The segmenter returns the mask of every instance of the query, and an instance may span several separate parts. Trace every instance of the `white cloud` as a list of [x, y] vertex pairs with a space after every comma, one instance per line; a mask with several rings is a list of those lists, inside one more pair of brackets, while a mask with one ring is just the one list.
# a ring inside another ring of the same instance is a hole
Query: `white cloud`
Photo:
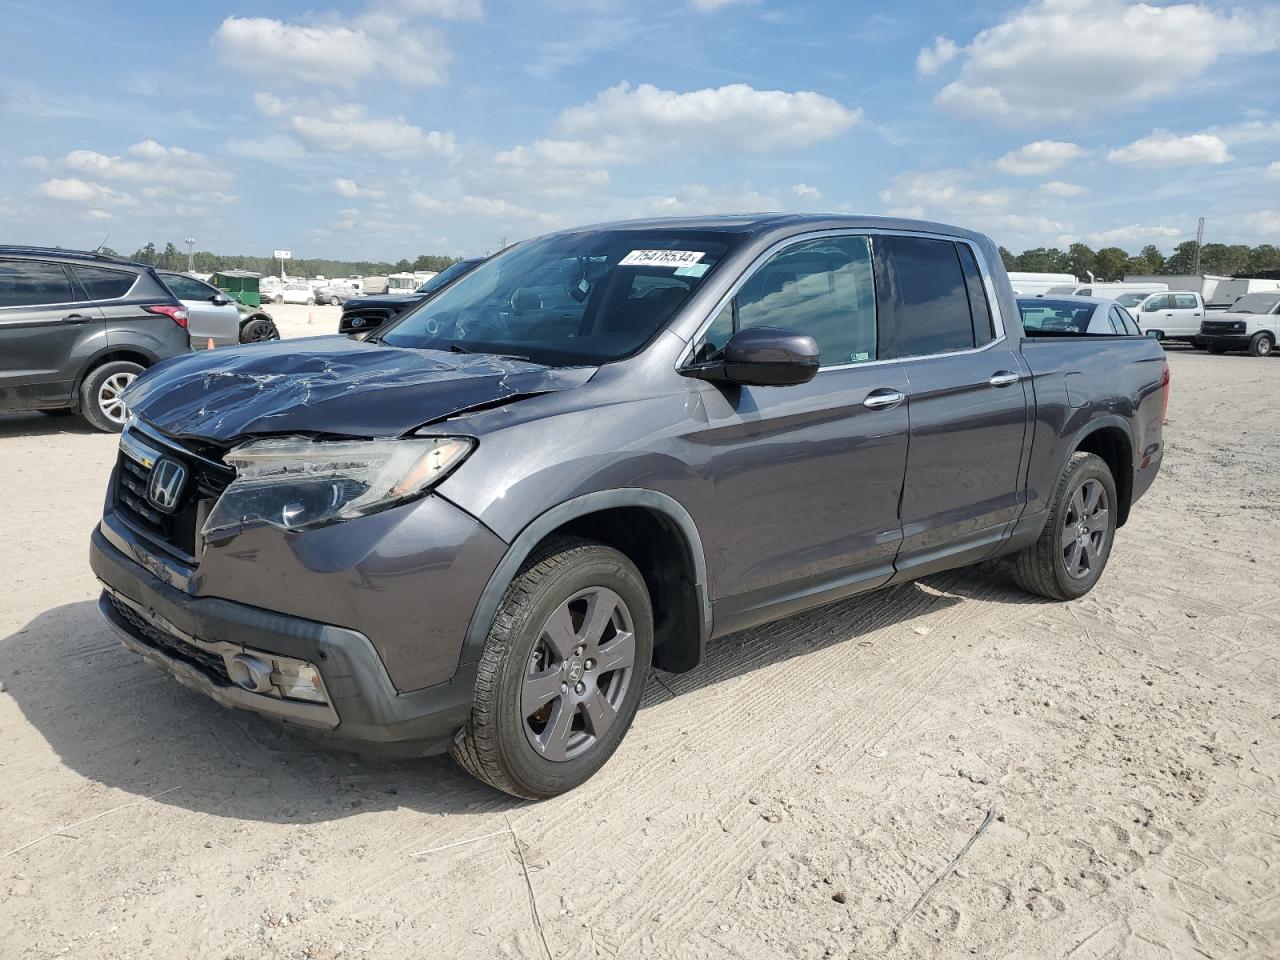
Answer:
[[681, 93], [643, 84], [633, 88], [625, 81], [600, 93], [592, 102], [564, 110], [559, 119], [559, 127], [565, 133], [578, 138], [614, 137], [642, 151], [661, 151], [680, 146], [715, 145], [755, 152], [802, 147], [841, 135], [861, 120], [861, 110], [849, 108], [831, 98], [814, 92], [760, 91], [742, 83]]
[[735, 3], [743, 2], [743, 0], [692, 0], [693, 6], [698, 10], [702, 12], [713, 12]]
[[881, 198], [895, 215], [916, 216], [949, 216], [974, 211], [992, 213], [1008, 211], [1014, 205], [1014, 193], [1004, 188], [976, 190], [961, 185], [965, 175], [962, 171], [943, 170], [939, 171], [903, 173], [895, 177], [888, 188], [880, 193]]
[[1268, 165], [1267, 170], [1268, 176], [1275, 179], [1280, 179], [1280, 161], [1275, 161]]
[[[1165, 245], [1182, 238], [1184, 232], [1183, 228], [1164, 225], [1147, 225], [1134, 224], [1102, 231], [1085, 234], [1084, 241], [1095, 247], [1116, 246], [1132, 249], [1151, 243], [1158, 245]], [[1065, 243], [1075, 242], [1077, 238], [1064, 236]]]
[[651, 197], [644, 201], [643, 213], [652, 216], [689, 216], [755, 212], [778, 212], [784, 208], [776, 196], [760, 192], [748, 187], [722, 187], [714, 188], [695, 183], [682, 186], [676, 194]]
[[916, 69], [919, 74], [925, 76], [934, 74], [943, 66], [953, 60], [960, 50], [952, 40], [944, 36], [940, 36], [935, 39], [934, 47], [930, 48], [924, 48], [919, 51], [916, 61]]
[[1250, 238], [1274, 243], [1276, 236], [1280, 234], [1280, 212], [1267, 209], [1237, 215], [1230, 218], [1228, 229], [1233, 231], [1233, 239]]
[[389, 0], [387, 6], [408, 16], [436, 16], [444, 19], [463, 20], [479, 20], [483, 14], [483, 6], [480, 0]]
[[332, 180], [331, 185], [332, 189], [341, 196], [350, 198], [361, 197], [379, 198], [384, 195], [383, 191], [366, 187], [361, 187], [353, 179], [338, 177]]
[[469, 195], [450, 198], [438, 198], [419, 192], [410, 194], [410, 203], [422, 212], [451, 216], [524, 221], [546, 221], [548, 217], [529, 208], [500, 198]]
[[260, 139], [235, 139], [228, 141], [227, 148], [233, 154], [267, 162], [289, 165], [307, 155], [305, 147], [294, 138], [283, 134], [272, 134]]
[[121, 206], [136, 206], [137, 200], [132, 195], [117, 191], [109, 186], [76, 178], [55, 178], [39, 184], [35, 192], [40, 196], [70, 203]]
[[[355, 23], [334, 18], [313, 24], [290, 23], [263, 17], [226, 17], [216, 31], [212, 41], [230, 68], [277, 79], [283, 76], [305, 83], [349, 87], [377, 71], [384, 71], [407, 85], [424, 86], [442, 83], [451, 57], [434, 31], [420, 24], [407, 25], [402, 15], [390, 11], [367, 14]], [[460, 3], [447, 5], [451, 8], [466, 6]]]
[[1084, 155], [1086, 151], [1075, 143], [1061, 141], [1039, 140], [1025, 145], [1004, 155], [995, 161], [995, 167], [1003, 172], [1016, 175], [1040, 175], [1051, 172]]
[[78, 149], [68, 153], [63, 162], [66, 167], [76, 172], [103, 179], [142, 184], [153, 190], [169, 188], [186, 194], [220, 192], [231, 184], [231, 174], [204, 155], [178, 147], [166, 147], [153, 140], [145, 140], [128, 148], [125, 156], [107, 155], [89, 149]]
[[802, 200], [817, 200], [822, 198], [822, 192], [816, 188], [806, 184], [800, 183], [791, 187], [791, 191], [793, 195]]
[[104, 210], [95, 208], [91, 208], [85, 211], [85, 215], [88, 219], [97, 220], [103, 220], [112, 218], [112, 214]]
[[[1087, 117], [1102, 110], [1170, 95], [1194, 80], [1222, 56], [1274, 50], [1280, 45], [1280, 15], [1275, 7], [1226, 13], [1197, 2], [1158, 6], [1114, 0], [1034, 0], [992, 28], [982, 30], [962, 52], [959, 78], [943, 87], [935, 99], [940, 106], [962, 112], [996, 117], [1011, 123], [1034, 124]], [[1176, 56], [1176, 66], [1171, 69], [1170, 56]]]
[[1215, 134], [1231, 145], [1240, 145], [1258, 143], [1271, 143], [1280, 142], [1280, 121], [1272, 121], [1252, 120], [1224, 126], [1210, 128], [1206, 133]]
[[1056, 180], [1042, 183], [1039, 189], [1043, 192], [1056, 197], [1069, 198], [1083, 195], [1088, 192], [1085, 187], [1070, 183]]
[[266, 116], [282, 121], [294, 137], [307, 142], [314, 147], [336, 152], [367, 152], [392, 156], [453, 158], [459, 152], [453, 132], [425, 131], [401, 117], [368, 117], [364, 105], [353, 103], [333, 104], [325, 106], [302, 105], [267, 94], [255, 94], [255, 106]]
[[46, 170], [49, 166], [49, 162], [47, 158], [41, 155], [37, 155], [27, 157], [22, 160], [22, 165], [28, 169], [35, 170]]
[[1175, 135], [1166, 130], [1158, 129], [1151, 134], [1124, 147], [1112, 150], [1107, 156], [1108, 161], [1151, 167], [1224, 164], [1231, 159], [1226, 143], [1220, 137], [1210, 134]]

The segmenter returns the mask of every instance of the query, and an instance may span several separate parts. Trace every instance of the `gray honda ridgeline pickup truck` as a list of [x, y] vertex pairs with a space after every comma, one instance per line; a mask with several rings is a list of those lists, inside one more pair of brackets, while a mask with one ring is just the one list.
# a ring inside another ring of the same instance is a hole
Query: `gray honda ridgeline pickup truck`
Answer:
[[618, 223], [556, 233], [506, 250], [363, 341], [334, 336], [222, 349], [162, 363], [142, 375], [125, 397], [130, 409], [101, 522], [92, 534], [91, 567], [105, 586], [99, 607], [126, 646], [213, 699], [393, 754], [446, 752], [491, 786], [524, 798], [546, 798], [580, 785], [607, 762], [634, 719], [650, 670], [692, 671], [714, 638], [867, 590], [1002, 556], [1023, 589], [1060, 601], [1080, 597], [1095, 585], [1135, 501], [1150, 487], [1160, 463], [1169, 371], [1159, 343], [1138, 335], [1026, 334], [996, 247], [986, 236], [934, 223], [862, 217], [763, 215]]

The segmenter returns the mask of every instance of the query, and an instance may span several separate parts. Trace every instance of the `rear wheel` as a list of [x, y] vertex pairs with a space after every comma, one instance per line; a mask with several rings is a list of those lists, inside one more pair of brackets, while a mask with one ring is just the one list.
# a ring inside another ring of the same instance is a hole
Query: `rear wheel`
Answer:
[[1273, 336], [1269, 332], [1263, 331], [1254, 335], [1250, 342], [1249, 349], [1250, 355], [1257, 357], [1270, 356], [1275, 347], [1275, 342]]
[[1070, 600], [1087, 594], [1100, 578], [1110, 554], [1116, 528], [1118, 503], [1114, 479], [1105, 461], [1092, 453], [1076, 452], [1072, 456], [1058, 484], [1048, 520], [1037, 542], [1011, 558], [1014, 580], [1025, 590], [1051, 599]]
[[99, 366], [86, 376], [80, 387], [80, 413], [88, 423], [97, 429], [106, 432], [121, 432], [128, 415], [122, 396], [125, 389], [142, 373], [144, 368], [138, 364], [125, 361], [112, 361]]
[[553, 539], [532, 555], [507, 590], [496, 615], [479, 666], [472, 713], [451, 750], [456, 761], [471, 774], [501, 791], [523, 798], [542, 799], [561, 794], [585, 782], [607, 762], [632, 723], [647, 679], [652, 653], [653, 631], [650, 599], [641, 574], [624, 554], [598, 543], [567, 537]]
[[1165, 338], [1164, 330], [1154, 329], [1148, 331], [1147, 335], [1158, 340], [1164, 340]]

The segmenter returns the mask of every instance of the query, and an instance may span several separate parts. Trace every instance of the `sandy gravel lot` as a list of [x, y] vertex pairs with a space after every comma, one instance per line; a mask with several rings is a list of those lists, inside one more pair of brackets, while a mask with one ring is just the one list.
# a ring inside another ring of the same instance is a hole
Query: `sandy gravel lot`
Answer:
[[[443, 758], [413, 763], [371, 762], [317, 749], [263, 720], [218, 708], [124, 651], [99, 620], [85, 546], [100, 505], [116, 442], [63, 417], [0, 417], [0, 808], [0, 958], [122, 958], [545, 957], [539, 922], [551, 957], [998, 957], [1280, 957], [1280, 418], [1280, 361], [1175, 352], [1167, 461], [1156, 487], [1136, 509], [1098, 590], [1072, 605], [1045, 603], [1018, 592], [998, 568], [962, 571], [839, 604], [719, 642], [696, 673], [656, 678], [630, 735], [601, 776], [573, 794], [544, 804], [519, 803], [473, 783]], [[334, 330], [336, 308], [273, 309], [290, 335]]]

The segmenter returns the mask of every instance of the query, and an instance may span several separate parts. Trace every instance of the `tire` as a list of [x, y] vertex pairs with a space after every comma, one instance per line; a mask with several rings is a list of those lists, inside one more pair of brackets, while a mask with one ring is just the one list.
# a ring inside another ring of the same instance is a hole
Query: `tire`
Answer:
[[1256, 357], [1264, 357], [1269, 356], [1273, 353], [1275, 346], [1275, 341], [1273, 337], [1269, 332], [1263, 331], [1254, 335], [1250, 341], [1249, 350], [1250, 355]]
[[[583, 784], [609, 760], [635, 717], [652, 660], [653, 618], [650, 599], [641, 574], [625, 555], [607, 546], [578, 538], [556, 537], [531, 554], [504, 594], [483, 650], [470, 718], [455, 739], [451, 755], [464, 770], [496, 789], [524, 799], [546, 799]], [[604, 671], [592, 655], [624, 665]], [[590, 616], [605, 603], [612, 616]]]
[[1154, 329], [1148, 331], [1147, 335], [1162, 342], [1165, 338], [1165, 334], [1164, 330]]
[[241, 344], [274, 341], [280, 339], [279, 331], [272, 320], [267, 317], [257, 317], [248, 321], [240, 330], [239, 339]]
[[142, 373], [144, 368], [138, 364], [125, 361], [112, 361], [93, 369], [81, 383], [79, 395], [79, 411], [83, 418], [94, 428], [104, 432], [121, 432], [128, 413], [120, 399], [119, 394]]
[[283, 302], [283, 294], [276, 294], [270, 298], [272, 303], [278, 304]]
[[[1010, 558], [1015, 581], [1023, 590], [1051, 599], [1065, 601], [1079, 598], [1091, 590], [1104, 571], [1114, 541], [1119, 503], [1113, 476], [1105, 461], [1092, 453], [1076, 452], [1072, 456], [1058, 483], [1045, 527], [1036, 543]], [[1073, 532], [1078, 535], [1064, 547], [1063, 542]], [[1093, 509], [1095, 504], [1106, 516]]]
[[305, 300], [305, 305], [311, 306], [315, 305], [316, 301], [314, 297], [310, 297]]

